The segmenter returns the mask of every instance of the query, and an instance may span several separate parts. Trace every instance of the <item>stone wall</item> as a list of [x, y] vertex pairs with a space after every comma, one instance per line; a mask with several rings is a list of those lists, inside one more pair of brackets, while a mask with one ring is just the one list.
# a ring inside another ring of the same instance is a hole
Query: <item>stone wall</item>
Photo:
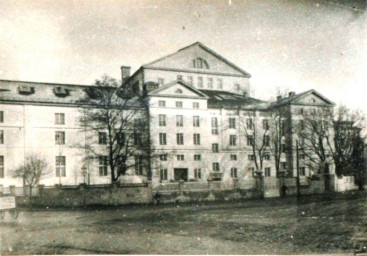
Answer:
[[[145, 183], [141, 184], [124, 184], [120, 185], [116, 184], [110, 185], [86, 185], [82, 184], [78, 186], [66, 186], [44, 187], [40, 187], [38, 196], [32, 198], [33, 205], [47, 207], [79, 207], [101, 205], [107, 206], [108, 205], [115, 205], [113, 206], [132, 204], [144, 204], [153, 202], [152, 201], [151, 183]], [[22, 197], [19, 197], [17, 203], [27, 202]]]

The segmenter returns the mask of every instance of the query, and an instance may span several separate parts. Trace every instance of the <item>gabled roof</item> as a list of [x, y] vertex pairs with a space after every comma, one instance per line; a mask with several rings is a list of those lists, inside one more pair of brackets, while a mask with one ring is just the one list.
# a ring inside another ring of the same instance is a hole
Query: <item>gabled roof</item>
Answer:
[[197, 94], [201, 97], [204, 98], [208, 98], [208, 96], [207, 95], [203, 93], [199, 90], [183, 81], [184, 80], [175, 80], [156, 89], [148, 93], [148, 95], [158, 95], [158, 93], [168, 88], [177, 84], [179, 84], [183, 86]]
[[198, 46], [200, 47], [225, 63], [241, 73], [245, 76], [249, 78], [252, 76], [247, 72], [228, 60], [214, 51], [203, 44], [199, 42], [195, 42], [195, 43], [180, 49], [176, 52], [165, 56], [149, 63], [145, 64], [141, 67], [146, 68], [147, 68], [156, 63], [162, 60], [164, 60], [175, 55], [176, 54], [180, 52], [196, 46]]
[[258, 109], [264, 109], [268, 106], [267, 102], [250, 97], [243, 95], [229, 92], [225, 91], [207, 90], [199, 90], [206, 94], [209, 98], [208, 103], [208, 107], [214, 108], [218, 108], [222, 107], [227, 108], [238, 108], [238, 107]]
[[309, 95], [313, 94], [320, 98], [328, 104], [334, 107], [335, 103], [328, 99], [324, 96], [315, 90], [313, 89], [307, 91], [284, 98], [279, 101], [275, 102], [273, 102], [272, 106], [291, 104], [291, 103], [295, 103], [301, 99]]

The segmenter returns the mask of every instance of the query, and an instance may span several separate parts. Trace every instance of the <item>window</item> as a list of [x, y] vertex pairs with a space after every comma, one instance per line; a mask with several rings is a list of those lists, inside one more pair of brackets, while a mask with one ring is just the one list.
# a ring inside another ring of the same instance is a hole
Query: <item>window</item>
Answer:
[[265, 170], [265, 177], [270, 177], [271, 175], [271, 168], [270, 167], [266, 167]]
[[262, 121], [263, 127], [264, 130], [268, 130], [269, 128], [269, 120], [265, 119]]
[[158, 102], [159, 107], [166, 107], [166, 101], [160, 100]]
[[3, 123], [4, 121], [4, 112], [2, 111], [0, 111], [0, 123]]
[[195, 168], [194, 171], [194, 178], [198, 180], [201, 179], [202, 175], [201, 177], [201, 169], [199, 168]]
[[142, 156], [135, 156], [135, 174], [138, 175], [143, 175], [144, 161], [144, 157]]
[[248, 155], [248, 160], [253, 161], [255, 160], [255, 156], [253, 155]]
[[179, 161], [183, 161], [184, 159], [184, 155], [177, 155], [177, 160]]
[[236, 135], [230, 135], [230, 143], [229, 141], [230, 146], [236, 146]]
[[212, 151], [215, 152], [219, 152], [219, 145], [217, 143], [213, 143], [212, 146]]
[[231, 178], [235, 179], [238, 178], [237, 173], [237, 168], [231, 168]]
[[254, 144], [254, 136], [252, 135], [247, 135], [247, 146], [253, 146]]
[[203, 69], [209, 69], [209, 65], [208, 64], [204, 59], [200, 58], [195, 58], [197, 59], [192, 60], [191, 65], [192, 68]]
[[306, 169], [303, 165], [301, 168], [300, 166], [300, 176], [305, 176], [306, 174]]
[[302, 108], [299, 109], [299, 114], [304, 114], [304, 109]]
[[287, 127], [286, 126], [287, 122], [286, 124], [286, 120], [282, 120], [281, 122], [281, 126], [280, 129], [283, 136], [286, 132]]
[[270, 146], [270, 136], [269, 135], [265, 135], [264, 138], [264, 145], [266, 146]]
[[166, 137], [166, 133], [159, 133], [159, 139], [160, 145], [166, 145], [167, 143]]
[[249, 167], [248, 170], [252, 175], [254, 178], [255, 176], [255, 168], [253, 167]]
[[183, 80], [183, 79], [182, 75], [177, 75], [177, 80]]
[[304, 160], [305, 158], [305, 154], [300, 154], [299, 157], [300, 159]]
[[217, 117], [213, 117], [211, 118], [212, 134], [214, 135], [218, 135], [218, 121]]
[[159, 117], [159, 126], [166, 126], [166, 115], [162, 114], [160, 114]]
[[140, 129], [144, 127], [144, 122], [142, 118], [135, 118], [134, 121], [134, 128], [136, 129]]
[[281, 146], [281, 152], [283, 152], [283, 153], [287, 151], [287, 148], [285, 143], [282, 143]]
[[193, 85], [193, 77], [192, 76], [188, 76], [187, 78], [187, 82], [189, 85]]
[[253, 120], [250, 118], [249, 117], [246, 121], [246, 128], [252, 130], [253, 128]]
[[55, 124], [60, 125], [64, 125], [65, 123], [65, 114], [63, 113], [55, 113]]
[[0, 130], [0, 144], [4, 144], [4, 130]]
[[184, 145], [184, 134], [182, 133], [177, 133], [176, 136], [177, 141], [177, 145]]
[[237, 161], [237, 155], [233, 154], [232, 155], [231, 153], [230, 158], [232, 161]]
[[265, 159], [263, 160], [270, 160], [270, 156], [271, 155], [267, 154], [266, 155], [265, 154], [263, 158]]
[[65, 144], [65, 132], [61, 131], [56, 131], [55, 134], [55, 142], [57, 145], [61, 145]]
[[184, 93], [183, 92], [182, 89], [180, 89], [178, 88], [175, 92], [175, 93], [180, 94]]
[[167, 170], [168, 169], [160, 169], [160, 180], [163, 181], [167, 180], [168, 179]]
[[194, 145], [200, 145], [200, 134], [195, 134], [197, 133], [193, 134], [193, 137]]
[[235, 84], [234, 86], [236, 91], [240, 91], [240, 85], [239, 84]]
[[163, 161], [167, 161], [167, 155], [166, 154], [162, 154], [161, 156], [160, 154], [160, 160]]
[[107, 156], [99, 156], [99, 175], [102, 176], [107, 176], [107, 166], [108, 160]]
[[229, 128], [234, 129], [236, 128], [236, 118], [229, 118]]
[[196, 127], [200, 127], [200, 117], [198, 116], [193, 116], [193, 126]]
[[286, 170], [287, 169], [287, 165], [286, 162], [282, 162], [280, 163], [281, 169]]
[[304, 121], [305, 120], [300, 120], [299, 123], [299, 129], [303, 130], [305, 128]]
[[193, 102], [193, 108], [195, 109], [199, 109], [199, 102]]
[[125, 145], [125, 134], [124, 132], [116, 131], [116, 138], [117, 142], [121, 145]]
[[213, 168], [214, 173], [215, 172], [219, 172], [220, 171], [220, 167], [218, 162], [215, 162], [212, 164]]
[[4, 178], [5, 177], [4, 166], [4, 156], [0, 156], [0, 178]]
[[207, 87], [210, 89], [214, 88], [213, 87], [213, 78], [209, 78], [211, 77], [207, 78]]
[[103, 145], [107, 144], [107, 133], [105, 132], [99, 132], [98, 134], [98, 138], [99, 144], [103, 144]]
[[203, 88], [203, 78], [202, 77], [198, 77], [198, 88]]
[[194, 157], [195, 162], [196, 161], [200, 161], [201, 159], [201, 155], [199, 154], [195, 154]]
[[176, 108], [182, 108], [183, 106], [183, 105], [182, 101], [176, 101]]
[[56, 177], [66, 177], [66, 157], [64, 156], [56, 156]]
[[217, 80], [217, 87], [218, 89], [222, 89], [223, 87], [223, 80], [219, 78]]
[[158, 78], [158, 83], [159, 85], [163, 85], [164, 83], [164, 79], [162, 78]]
[[183, 115], [176, 115], [176, 126], [179, 127], [183, 127]]
[[139, 146], [143, 145], [142, 144], [142, 133], [140, 133], [134, 132], [134, 145]]

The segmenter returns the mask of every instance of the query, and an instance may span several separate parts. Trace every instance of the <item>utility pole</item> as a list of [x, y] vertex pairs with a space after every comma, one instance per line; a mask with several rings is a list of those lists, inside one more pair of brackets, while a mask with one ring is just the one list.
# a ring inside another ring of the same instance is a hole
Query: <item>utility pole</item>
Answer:
[[299, 163], [299, 142], [297, 138], [296, 143], [296, 160], [297, 176], [296, 182], [297, 188], [297, 197], [300, 197], [300, 180]]

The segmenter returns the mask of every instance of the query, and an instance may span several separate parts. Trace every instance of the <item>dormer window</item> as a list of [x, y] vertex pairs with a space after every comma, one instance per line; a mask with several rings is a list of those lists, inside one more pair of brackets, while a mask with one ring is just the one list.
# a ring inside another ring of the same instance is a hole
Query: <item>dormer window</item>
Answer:
[[209, 69], [209, 65], [208, 65], [207, 61], [201, 58], [197, 58], [193, 60], [192, 61], [191, 66], [192, 68], [203, 69]]
[[19, 93], [22, 94], [26, 95], [33, 94], [35, 92], [34, 87], [32, 87], [28, 85], [20, 85], [19, 88]]
[[178, 94], [182, 94], [184, 92], [180, 89], [178, 89], [174, 92]]
[[68, 90], [63, 87], [59, 86], [60, 87], [55, 87], [54, 90], [55, 95], [60, 97], [64, 97], [68, 96]]

